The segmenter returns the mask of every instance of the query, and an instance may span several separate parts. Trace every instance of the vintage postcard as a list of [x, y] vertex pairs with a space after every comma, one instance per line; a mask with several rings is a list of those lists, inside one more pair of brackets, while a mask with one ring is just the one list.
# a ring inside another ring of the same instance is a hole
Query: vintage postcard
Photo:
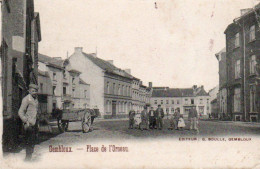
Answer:
[[260, 16], [260, 1], [255, 0], [86, 0], [0, 0], [1, 6], [1, 89], [0, 101], [1, 155], [0, 169], [57, 169], [70, 168], [81, 169], [132, 168], [136, 169], [209, 168], [260, 168]]

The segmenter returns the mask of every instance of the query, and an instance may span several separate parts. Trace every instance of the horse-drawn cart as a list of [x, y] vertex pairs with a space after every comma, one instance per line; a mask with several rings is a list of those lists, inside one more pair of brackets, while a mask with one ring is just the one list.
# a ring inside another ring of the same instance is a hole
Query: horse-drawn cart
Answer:
[[97, 109], [65, 109], [61, 111], [60, 112], [57, 117], [58, 129], [59, 127], [60, 132], [62, 132], [67, 131], [69, 126], [69, 122], [72, 122], [81, 121], [82, 131], [84, 133], [88, 132], [91, 130], [91, 126], [95, 118], [99, 116], [99, 110]]

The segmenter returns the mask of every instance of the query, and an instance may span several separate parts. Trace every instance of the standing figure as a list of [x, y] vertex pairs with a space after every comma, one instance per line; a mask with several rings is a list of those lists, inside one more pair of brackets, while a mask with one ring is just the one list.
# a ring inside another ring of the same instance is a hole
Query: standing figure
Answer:
[[178, 129], [183, 130], [185, 126], [185, 122], [183, 118], [183, 114], [182, 116], [181, 114], [178, 122]]
[[147, 130], [148, 130], [148, 114], [147, 107], [145, 106], [143, 111], [141, 113], [141, 118], [142, 122], [141, 123], [141, 128]]
[[178, 128], [178, 124], [180, 116], [180, 111], [178, 107], [175, 111], [174, 116], [174, 127], [176, 131]]
[[130, 110], [129, 115], [129, 129], [133, 129], [133, 128], [135, 121], [135, 111], [134, 110]]
[[192, 107], [189, 112], [189, 117], [188, 118], [190, 122], [190, 130], [198, 130], [197, 123], [198, 125], [198, 114], [196, 108], [197, 107]]
[[23, 98], [22, 103], [21, 105], [18, 113], [23, 123], [24, 128], [25, 132], [26, 150], [26, 155], [25, 160], [27, 161], [31, 160], [34, 149], [36, 138], [37, 127], [36, 123], [38, 111], [38, 105], [37, 94], [38, 86], [34, 84], [30, 84], [29, 87], [29, 94]]
[[156, 111], [157, 125], [157, 127], [160, 131], [163, 127], [163, 124], [164, 112], [162, 108], [161, 109], [161, 105], [158, 105], [158, 107]]
[[135, 123], [140, 130], [142, 130], [141, 125], [142, 120], [141, 119], [141, 115], [139, 111], [138, 110], [134, 118]]
[[155, 115], [156, 114], [154, 109], [153, 111], [153, 107], [152, 106], [151, 109], [149, 112], [149, 127], [150, 129], [154, 129], [156, 126], [156, 120]]

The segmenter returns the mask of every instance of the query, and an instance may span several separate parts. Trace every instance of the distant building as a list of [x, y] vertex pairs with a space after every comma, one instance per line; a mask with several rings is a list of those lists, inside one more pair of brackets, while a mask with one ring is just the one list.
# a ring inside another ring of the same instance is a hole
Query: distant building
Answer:
[[90, 98], [90, 106], [92, 107], [97, 106], [99, 109], [103, 118], [122, 117], [127, 117], [128, 113], [131, 108], [132, 104], [132, 86], [131, 88], [132, 80], [132, 76], [125, 71], [120, 69], [113, 65], [113, 61], [106, 61], [97, 57], [95, 54], [87, 54], [83, 52], [81, 47], [76, 47], [74, 52], [68, 59], [72, 68], [82, 72], [80, 76], [84, 81], [91, 85]]
[[260, 109], [260, 86], [259, 75], [257, 71], [257, 67], [260, 63], [260, 31], [259, 27], [260, 3], [253, 8], [254, 9], [241, 10], [241, 15], [239, 18], [235, 18], [233, 23], [228, 26], [225, 31], [226, 37], [226, 55], [227, 77], [227, 111], [234, 121], [259, 121]]
[[176, 108], [180, 108], [180, 113], [187, 117], [190, 109], [195, 106], [199, 114], [203, 116], [207, 116], [210, 112], [210, 104], [209, 100], [210, 98], [209, 94], [205, 91], [203, 86], [199, 87], [198, 88], [195, 84], [192, 88], [180, 88], [158, 87], [153, 87], [152, 90], [151, 106], [155, 108], [157, 108], [160, 104], [164, 110], [165, 113], [173, 114]]
[[80, 77], [81, 72], [78, 71], [71, 68], [68, 60], [63, 60], [60, 58], [55, 58], [40, 54], [39, 55], [39, 71], [40, 75], [38, 79], [38, 83], [40, 91], [39, 97], [41, 97], [40, 104], [44, 105], [47, 99], [47, 111], [49, 114], [52, 110], [57, 108], [62, 109], [68, 109], [73, 108], [77, 109], [82, 108], [88, 108], [90, 104], [90, 99], [89, 95], [90, 89], [90, 85], [83, 81]]
[[213, 89], [209, 90], [210, 102], [210, 113], [208, 113], [212, 115], [211, 116], [215, 118], [219, 118], [220, 117], [219, 108], [219, 86], [214, 87]]
[[218, 110], [219, 109], [220, 118], [224, 118], [228, 115], [227, 108], [227, 90], [228, 92], [227, 85], [227, 70], [226, 53], [226, 47], [216, 54], [215, 55], [218, 61], [219, 65], [219, 93], [218, 98], [219, 106]]

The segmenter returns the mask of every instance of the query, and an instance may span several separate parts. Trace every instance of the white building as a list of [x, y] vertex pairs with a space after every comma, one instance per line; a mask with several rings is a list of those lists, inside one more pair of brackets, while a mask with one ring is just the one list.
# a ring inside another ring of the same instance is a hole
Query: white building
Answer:
[[155, 110], [160, 104], [166, 114], [173, 114], [175, 109], [178, 108], [180, 109], [180, 113], [187, 117], [190, 109], [195, 106], [199, 114], [203, 116], [205, 116], [209, 114], [210, 104], [209, 100], [210, 98], [207, 92], [205, 91], [203, 86], [196, 88], [198, 87], [194, 85], [192, 88], [180, 88], [158, 87], [152, 87], [152, 92], [151, 105]]

